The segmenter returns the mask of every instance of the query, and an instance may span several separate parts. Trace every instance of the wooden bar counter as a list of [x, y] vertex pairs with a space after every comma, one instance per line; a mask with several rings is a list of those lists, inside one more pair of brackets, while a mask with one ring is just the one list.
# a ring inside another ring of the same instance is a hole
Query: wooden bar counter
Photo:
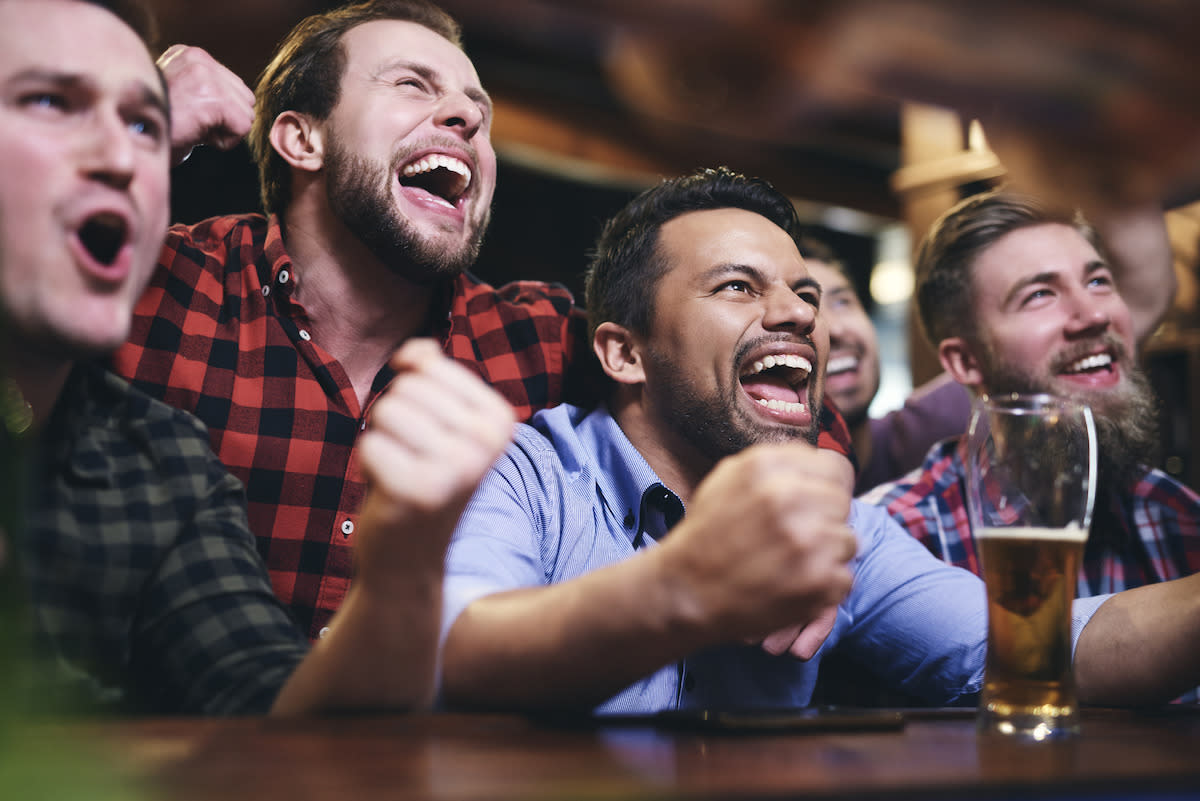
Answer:
[[535, 801], [542, 799], [1024, 798], [1157, 799], [1200, 798], [1200, 709], [1175, 707], [1151, 711], [1087, 710], [1081, 736], [1066, 742], [1022, 744], [976, 733], [972, 714], [963, 710], [905, 711], [903, 724], [884, 731], [711, 731], [636, 723], [552, 722], [505, 716], [437, 715], [337, 718], [294, 721], [259, 719], [157, 719], [35, 725], [26, 732], [26, 744], [64, 749], [85, 748], [136, 791], [138, 800], [321, 801], [328, 799], [479, 799]]

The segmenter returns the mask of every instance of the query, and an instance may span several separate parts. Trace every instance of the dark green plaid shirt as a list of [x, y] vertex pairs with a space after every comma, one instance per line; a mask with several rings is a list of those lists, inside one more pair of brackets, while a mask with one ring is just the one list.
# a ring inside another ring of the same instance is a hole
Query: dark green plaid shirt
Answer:
[[152, 399], [94, 365], [76, 366], [53, 416], [37, 443], [23, 551], [34, 617], [35, 647], [53, 692], [124, 713], [238, 714], [264, 712], [307, 650], [307, 641], [274, 596], [248, 527], [242, 488], [211, 452], [206, 432], [193, 417]]

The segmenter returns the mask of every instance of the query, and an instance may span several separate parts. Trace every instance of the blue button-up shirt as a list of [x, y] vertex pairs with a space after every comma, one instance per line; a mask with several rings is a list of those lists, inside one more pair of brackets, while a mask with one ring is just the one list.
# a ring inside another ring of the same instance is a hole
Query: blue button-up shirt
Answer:
[[[897, 526], [883, 510], [855, 501], [848, 521], [859, 537], [852, 591], [839, 607], [835, 628], [812, 661], [770, 655], [757, 646], [729, 645], [702, 651], [640, 679], [596, 708], [601, 713], [648, 712], [672, 708], [722, 708], [800, 707], [809, 704], [821, 656], [838, 643], [872, 666], [889, 685], [938, 704], [950, 704], [976, 694], [981, 688], [986, 644], [986, 595], [981, 581], [970, 572], [941, 563]], [[661, 493], [661, 481], [603, 407], [590, 413], [569, 405], [536, 414], [530, 425], [520, 425], [513, 444], [490, 471], [465, 512], [448, 551], [442, 637], [469, 603], [486, 595], [518, 588], [551, 585], [634, 556], [639, 547], [653, 547], [667, 526], [660, 504], [642, 502]], [[1103, 599], [1076, 609], [1075, 635]]]

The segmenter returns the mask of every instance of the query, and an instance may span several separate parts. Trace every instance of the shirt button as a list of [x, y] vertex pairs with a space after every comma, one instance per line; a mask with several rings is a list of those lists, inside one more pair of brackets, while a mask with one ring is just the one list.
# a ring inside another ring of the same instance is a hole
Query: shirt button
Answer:
[[320, 629], [318, 633], [318, 639], [324, 639], [328, 635], [330, 631], [330, 627], [326, 626]]
[[360, 425], [360, 430], [365, 431], [367, 427], [367, 421], [363, 420]]
[[270, 287], [265, 285], [264, 285], [261, 290], [262, 294], [264, 297], [269, 296], [270, 292]]
[[278, 276], [278, 281], [282, 284], [286, 284], [289, 279], [289, 274], [287, 270], [281, 270]]
[[344, 535], [348, 536], [353, 533], [354, 529], [354, 523], [350, 520], [345, 520], [342, 524], [341, 529]]
[[311, 338], [311, 336], [307, 330], [301, 329], [299, 333], [300, 338], [308, 342]]

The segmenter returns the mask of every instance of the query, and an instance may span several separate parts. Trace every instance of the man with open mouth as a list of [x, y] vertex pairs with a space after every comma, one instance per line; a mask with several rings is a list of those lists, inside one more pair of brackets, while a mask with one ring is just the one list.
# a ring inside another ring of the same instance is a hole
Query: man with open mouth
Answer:
[[[376, 0], [319, 13], [300, 23], [281, 45], [258, 83], [256, 108], [232, 109], [253, 122], [248, 141], [259, 167], [266, 215], [226, 216], [171, 229], [158, 271], [138, 305], [130, 341], [115, 357], [114, 368], [144, 391], [198, 415], [208, 427], [215, 451], [247, 488], [250, 520], [277, 592], [312, 639], [323, 636], [349, 585], [365, 483], [357, 458], [358, 436], [377, 397], [394, 378], [387, 359], [407, 339], [427, 336], [508, 398], [519, 419], [560, 402], [593, 403], [597, 371], [587, 343], [586, 322], [565, 287], [526, 281], [495, 288], [469, 274], [487, 226], [496, 178], [496, 156], [489, 138], [493, 106], [461, 44], [458, 23], [426, 0]], [[825, 415], [837, 434], [821, 444], [850, 452], [840, 418]], [[173, 48], [164, 55], [169, 79], [194, 52]], [[172, 92], [172, 102], [184, 117], [188, 106]], [[229, 105], [250, 104], [234, 92]]]
[[[440, 702], [451, 708], [589, 710], [604, 713], [795, 707], [809, 704], [823, 652], [839, 643], [878, 668], [878, 681], [940, 705], [970, 700], [981, 686], [986, 639], [986, 596], [980, 578], [934, 558], [881, 510], [852, 500], [836, 455], [813, 447], [829, 349], [829, 331], [821, 313], [822, 287], [809, 273], [796, 245], [798, 222], [790, 202], [764, 182], [718, 168], [671, 179], [643, 193], [607, 223], [586, 279], [594, 349], [610, 381], [606, 402], [591, 411], [567, 405], [536, 414], [485, 478], [459, 523], [447, 555]], [[1155, 593], [1090, 598], [1077, 603], [1077, 676], [1084, 701], [1115, 704], [1167, 697], [1200, 673], [1200, 648], [1176, 648], [1176, 626], [1200, 629], [1200, 611], [1194, 606], [1197, 578], [1151, 588]], [[832, 628], [796, 632], [795, 626], [822, 618], [833, 607]]]
[[[134, 304], [152, 273], [167, 230], [170, 124], [166, 86], [135, 24], [136, 0], [0, 0], [0, 451], [7, 476], [21, 475], [28, 492], [15, 499], [17, 528], [0, 531], [5, 600], [26, 597], [36, 686], [7, 688], [40, 711], [98, 710], [123, 714], [282, 714], [349, 709], [413, 709], [432, 700], [444, 551], [458, 514], [485, 471], [510, 440], [514, 413], [505, 399], [429, 341], [408, 342], [391, 360], [398, 377], [375, 404], [362, 448], [364, 473], [372, 479], [357, 543], [358, 579], [336, 619], [339, 635], [311, 646], [275, 596], [247, 521], [242, 487], [214, 455], [202, 426], [192, 415], [146, 395], [96, 362], [127, 339]], [[25, 654], [17, 620], [4, 619], [5, 649]], [[30, 464], [8, 471], [17, 442]], [[419, 528], [424, 536], [406, 537], [401, 532]]]
[[[1100, 466], [1094, 517], [1078, 579], [1078, 594], [1083, 597], [1159, 583], [1200, 572], [1200, 495], [1153, 467], [1158, 447], [1156, 400], [1136, 358], [1135, 321], [1117, 283], [1104, 248], [1084, 219], [1051, 211], [1032, 198], [996, 190], [968, 198], [944, 214], [927, 235], [918, 253], [918, 302], [923, 328], [946, 370], [973, 393], [1048, 392], [1089, 403], [1097, 426]], [[939, 558], [979, 573], [979, 559], [965, 513], [965, 437], [935, 445], [918, 471], [868, 493], [863, 499], [883, 506]]]

